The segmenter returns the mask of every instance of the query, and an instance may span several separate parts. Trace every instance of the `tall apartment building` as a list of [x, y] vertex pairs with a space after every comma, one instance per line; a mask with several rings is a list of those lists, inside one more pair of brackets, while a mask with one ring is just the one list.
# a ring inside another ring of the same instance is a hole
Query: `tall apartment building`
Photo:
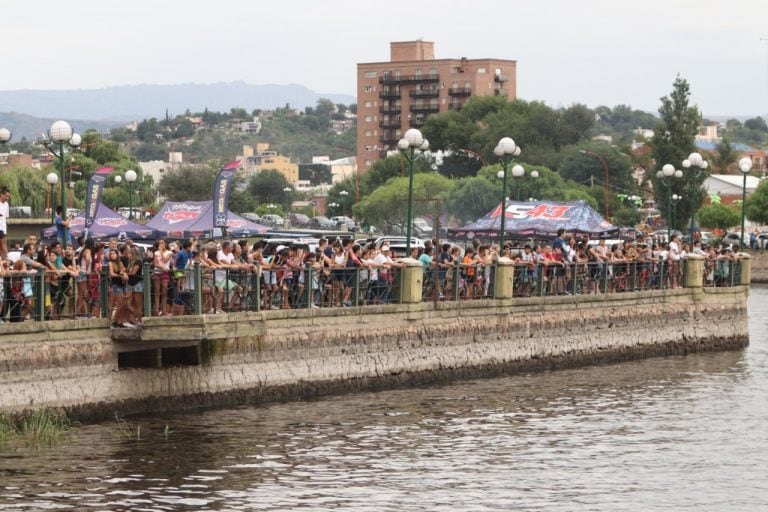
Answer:
[[357, 164], [359, 172], [365, 172], [376, 160], [386, 157], [387, 152], [397, 148], [397, 142], [409, 128], [422, 126], [429, 115], [462, 107], [469, 97], [499, 95], [511, 101], [516, 98], [516, 61], [497, 59], [434, 59], [434, 42], [417, 40], [404, 42], [390, 42], [390, 62], [362, 63], [357, 64]]

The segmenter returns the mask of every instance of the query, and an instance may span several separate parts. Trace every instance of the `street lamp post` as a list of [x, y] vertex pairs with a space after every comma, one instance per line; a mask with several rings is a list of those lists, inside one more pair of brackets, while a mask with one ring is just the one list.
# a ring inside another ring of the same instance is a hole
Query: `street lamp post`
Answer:
[[[494, 154], [499, 158], [503, 169], [496, 174], [502, 179], [501, 207], [500, 218], [499, 247], [500, 255], [504, 249], [505, 227], [507, 192], [507, 181], [508, 167], [513, 157], [518, 156], [522, 150], [518, 147], [513, 139], [509, 137], [502, 137], [494, 150]], [[512, 168], [513, 177], [518, 173], [521, 177], [524, 173], [524, 167], [517, 165]], [[519, 199], [519, 188], [518, 190], [518, 201]]]
[[12, 134], [10, 130], [6, 128], [0, 128], [0, 145], [3, 145], [7, 143], [11, 140], [12, 136]]
[[513, 182], [517, 191], [516, 198], [517, 202], [521, 200], [521, 192], [523, 188], [526, 184], [539, 178], [539, 172], [536, 170], [532, 170], [528, 176], [532, 179], [527, 181], [524, 168], [520, 165], [516, 165], [512, 167], [512, 171]]
[[708, 162], [705, 161], [699, 153], [695, 152], [689, 155], [687, 159], [683, 160], [682, 165], [685, 170], [690, 172], [692, 177], [689, 181], [691, 185], [691, 196], [692, 206], [690, 228], [690, 242], [693, 243], [694, 237], [696, 209], [697, 205], [699, 188], [700, 184], [699, 181], [708, 167]]
[[[43, 141], [44, 146], [54, 157], [58, 159], [60, 164], [61, 200], [62, 211], [64, 211], [66, 202], [65, 171], [66, 173], [66, 158], [73, 150], [79, 146], [81, 142], [80, 134], [74, 133], [70, 125], [65, 121], [60, 120], [53, 123], [48, 132], [49, 138]], [[68, 241], [68, 229], [64, 226], [62, 243], [66, 245]], [[69, 150], [69, 152], [65, 151], [65, 145]], [[56, 151], [55, 146], [58, 146], [58, 152]]]
[[341, 204], [341, 211], [342, 215], [346, 215], [347, 207], [346, 209], [347, 200], [346, 200], [349, 194], [349, 192], [345, 190], [341, 190], [338, 194], [342, 197], [340, 198]]
[[672, 203], [672, 208], [671, 213], [672, 225], [676, 224], [676, 213], [677, 205], [678, 201], [682, 199], [682, 196], [675, 193], [671, 195]]
[[[54, 207], [55, 200], [54, 191], [55, 187], [58, 182], [58, 176], [55, 172], [51, 172], [46, 175], [46, 181], [50, 186], [50, 197], [51, 219], [51, 223], [54, 224], [55, 222], [55, 205]], [[64, 209], [62, 205], [62, 216], [64, 213]]]
[[333, 202], [332, 202], [328, 204], [328, 207], [332, 209], [334, 211], [340, 206], [339, 203]]
[[610, 212], [609, 207], [609, 170], [608, 166], [603, 157], [596, 153], [591, 151], [585, 150], [579, 150], [580, 154], [585, 154], [593, 156], [599, 159], [604, 169], [604, 184], [605, 220], [608, 221]]
[[406, 235], [406, 256], [410, 258], [410, 252], [412, 228], [413, 179], [413, 173], [414, 163], [416, 156], [416, 150], [426, 151], [429, 147], [429, 143], [418, 129], [412, 128], [405, 132], [404, 137], [398, 141], [398, 148], [407, 160], [409, 165], [409, 178]]
[[665, 187], [667, 202], [667, 242], [671, 241], [671, 230], [674, 219], [672, 212], [672, 183], [671, 179], [677, 176], [677, 173], [683, 174], [679, 171], [676, 171], [672, 164], [665, 164], [660, 171], [657, 172], [657, 177], [660, 178], [661, 182]]
[[[137, 178], [137, 173], [133, 170], [128, 169], [125, 173], [125, 179], [127, 183], [128, 192], [129, 196], [129, 219], [133, 221], [133, 185]], [[122, 183], [123, 178], [119, 175], [114, 178], [115, 183], [119, 185]]]
[[745, 245], [745, 224], [746, 190], [746, 182], [747, 176], [751, 170], [753, 164], [750, 157], [743, 157], [738, 161], [738, 166], [743, 175], [743, 195], [742, 200], [741, 223], [741, 239], [740, 248], [743, 252]]
[[137, 174], [134, 170], [130, 169], [125, 172], [125, 179], [127, 183], [129, 195], [129, 219], [133, 221], [133, 189], [134, 183], [137, 178]]

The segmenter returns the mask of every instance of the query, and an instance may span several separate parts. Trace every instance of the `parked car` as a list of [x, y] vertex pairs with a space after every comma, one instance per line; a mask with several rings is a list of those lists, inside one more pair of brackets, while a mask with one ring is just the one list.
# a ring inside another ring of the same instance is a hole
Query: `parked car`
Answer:
[[[376, 239], [375, 244], [378, 249], [385, 245], [389, 246], [393, 256], [400, 257], [405, 257], [406, 253], [407, 243], [406, 245], [407, 238], [402, 236], [384, 236]], [[418, 248], [424, 248], [425, 246], [422, 239], [415, 237], [411, 237], [411, 248], [417, 247]]]
[[258, 214], [251, 212], [247, 212], [242, 214], [242, 217], [250, 221], [259, 223], [261, 222], [261, 218]]
[[299, 213], [290, 213], [288, 216], [292, 226], [302, 227], [309, 226], [311, 219], [307, 215]]
[[768, 231], [764, 232], [761, 232], [757, 237], [757, 248], [763, 250], [764, 250], [768, 249]]
[[412, 225], [413, 233], [416, 237], [426, 238], [431, 238], [433, 234], [433, 225], [426, 219], [421, 217], [417, 217], [413, 219]]
[[265, 225], [276, 227], [284, 227], [284, 219], [280, 215], [274, 214], [266, 214], [261, 217], [261, 223]]
[[330, 219], [334, 224], [337, 228], [341, 230], [345, 229], [354, 232], [359, 230], [359, 226], [356, 221], [346, 216], [335, 216]]
[[[722, 237], [721, 242], [725, 245], [736, 244], [740, 244], [741, 240], [741, 236], [740, 232], [731, 232], [726, 234]], [[748, 237], [747, 235], [745, 242], [748, 243]]]
[[337, 226], [335, 222], [328, 218], [324, 216], [316, 216], [310, 219], [310, 228], [314, 229], [327, 230], [336, 230]]

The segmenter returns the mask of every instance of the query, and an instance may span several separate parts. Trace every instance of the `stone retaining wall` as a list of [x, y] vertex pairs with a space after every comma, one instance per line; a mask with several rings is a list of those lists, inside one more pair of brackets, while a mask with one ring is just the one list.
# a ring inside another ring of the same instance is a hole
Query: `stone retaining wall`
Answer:
[[428, 383], [452, 378], [500, 374], [514, 371], [599, 363], [660, 355], [740, 348], [748, 344], [746, 300], [749, 288], [741, 286], [730, 288], [699, 288], [603, 295], [517, 299], [497, 299], [433, 305], [429, 303], [335, 309], [294, 310], [146, 319], [144, 327], [129, 344], [140, 347], [175, 340], [200, 347], [202, 364], [155, 369], [119, 369], [117, 354], [125, 343], [113, 341], [106, 321], [68, 321], [0, 325], [0, 410], [17, 412], [40, 407], [62, 407], [81, 418], [106, 418], [114, 415], [176, 410], [299, 398], [349, 391]]

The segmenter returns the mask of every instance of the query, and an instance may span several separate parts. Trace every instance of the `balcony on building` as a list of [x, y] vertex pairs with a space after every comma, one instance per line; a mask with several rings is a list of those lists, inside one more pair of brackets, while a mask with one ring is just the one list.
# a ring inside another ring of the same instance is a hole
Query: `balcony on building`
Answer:
[[464, 103], [462, 102], [457, 101], [453, 101], [448, 104], [448, 109], [451, 110], [459, 110], [463, 107]]
[[388, 131], [383, 131], [381, 135], [379, 140], [381, 145], [384, 146], [395, 147], [400, 138], [393, 129]]
[[385, 99], [390, 98], [399, 98], [401, 97], [401, 93], [398, 88], [393, 90], [383, 90], [379, 92], [379, 98]]
[[409, 121], [409, 126], [413, 128], [419, 128], [423, 126], [425, 122], [425, 118], [423, 117], [419, 117], [421, 118], [414, 118], [410, 120]]
[[508, 77], [502, 74], [496, 74], [494, 77], [494, 81], [497, 82], [501, 83], [505, 82], [509, 80]]
[[435, 73], [411, 75], [399, 75], [388, 73], [386, 73], [379, 78], [379, 83], [384, 85], [403, 84], [430, 83], [439, 82], [439, 74]]
[[451, 96], [470, 96], [471, 94], [471, 87], [452, 87], [448, 90], [448, 94]]
[[395, 106], [383, 106], [379, 107], [379, 113], [382, 114], [396, 114], [400, 113], [402, 108], [399, 104]]
[[411, 112], [424, 113], [435, 113], [439, 112], [439, 105], [435, 104], [424, 105], [420, 105], [412, 105], [408, 108]]
[[413, 90], [409, 91], [409, 96], [413, 98], [435, 97], [439, 97], [439, 89], [430, 89], [428, 90]]
[[394, 118], [396, 119], [382, 120], [379, 123], [379, 127], [382, 128], [400, 128], [402, 124], [401, 119], [399, 118]]
[[509, 94], [507, 90], [498, 88], [495, 88], [494, 91], [494, 95], [497, 96], [508, 96], [508, 94]]

